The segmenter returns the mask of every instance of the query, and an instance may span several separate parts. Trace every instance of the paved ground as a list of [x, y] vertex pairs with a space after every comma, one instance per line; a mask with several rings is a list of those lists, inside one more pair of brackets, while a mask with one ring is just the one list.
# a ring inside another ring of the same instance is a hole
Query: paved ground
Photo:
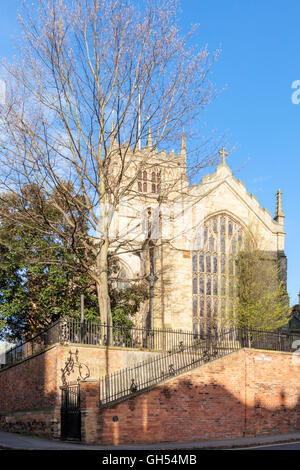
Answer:
[[[91, 446], [75, 443], [59, 442], [32, 436], [28, 436], [0, 431], [0, 449], [23, 450], [91, 450], [146, 450], [178, 450], [183, 449], [190, 450], [197, 449], [201, 450], [214, 449], [255, 449], [259, 446], [263, 446], [264, 449], [271, 449], [271, 445], [279, 450], [289, 450], [285, 448], [291, 445], [296, 449], [300, 449], [300, 433], [257, 437], [214, 441], [203, 441], [179, 443], [172, 443], [144, 445], [102, 446]], [[284, 446], [279, 445], [275, 446], [273, 444], [286, 443]]]
[[250, 447], [246, 448], [246, 450], [293, 450], [300, 450], [300, 442], [292, 442], [288, 443], [274, 444], [258, 446]]

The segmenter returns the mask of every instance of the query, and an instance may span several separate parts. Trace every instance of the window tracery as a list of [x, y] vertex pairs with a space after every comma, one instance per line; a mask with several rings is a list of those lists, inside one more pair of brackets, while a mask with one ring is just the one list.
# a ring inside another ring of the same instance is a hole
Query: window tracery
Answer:
[[130, 284], [130, 279], [131, 277], [123, 264], [118, 260], [116, 260], [113, 265], [111, 269], [110, 276], [110, 281], [113, 288], [118, 290], [118, 291], [126, 289], [130, 287], [131, 283]]
[[192, 269], [193, 273], [192, 282], [193, 304], [193, 332], [203, 337], [213, 329], [217, 329], [222, 323], [226, 314], [230, 295], [233, 295], [234, 278], [236, 274], [235, 258], [243, 239], [243, 230], [241, 226], [227, 215], [220, 215], [210, 218], [205, 222], [199, 248], [193, 252], [192, 259]]

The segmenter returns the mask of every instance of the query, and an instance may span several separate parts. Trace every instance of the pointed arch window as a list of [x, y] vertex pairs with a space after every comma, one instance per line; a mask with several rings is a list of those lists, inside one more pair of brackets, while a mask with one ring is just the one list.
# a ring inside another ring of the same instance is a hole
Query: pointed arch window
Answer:
[[161, 175], [160, 171], [155, 170], [157, 171], [152, 171], [152, 176], [151, 181], [152, 181], [151, 185], [152, 193], [157, 194], [160, 192], [160, 185]]
[[236, 274], [235, 258], [243, 239], [243, 230], [241, 226], [228, 215], [219, 215], [211, 218], [206, 221], [203, 228], [202, 246], [193, 252], [192, 260], [193, 280], [193, 326], [198, 325], [198, 332], [201, 336], [207, 334], [211, 329], [222, 325], [222, 318], [224, 318], [228, 309], [229, 301], [232, 291], [233, 281]]
[[130, 287], [131, 286], [131, 282], [130, 282], [132, 277], [129, 273], [125, 266], [119, 260], [115, 260], [112, 267], [111, 267], [109, 276], [109, 280], [113, 288], [119, 291], [124, 290]]
[[146, 193], [147, 191], [147, 171], [143, 171], [143, 192]]
[[141, 170], [139, 170], [137, 174], [137, 180], [138, 188], [138, 192], [143, 192], [143, 175]]

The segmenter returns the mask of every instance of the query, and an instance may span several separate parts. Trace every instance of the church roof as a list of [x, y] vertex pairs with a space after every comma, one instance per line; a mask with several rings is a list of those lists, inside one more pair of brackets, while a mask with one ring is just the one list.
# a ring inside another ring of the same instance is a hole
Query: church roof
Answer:
[[225, 186], [245, 205], [253, 212], [254, 212], [261, 221], [270, 229], [275, 232], [283, 232], [283, 213], [280, 221], [274, 220], [270, 212], [266, 209], [261, 207], [257, 198], [252, 194], [248, 193], [245, 185], [239, 180], [234, 177], [232, 171], [226, 162], [224, 156], [222, 161], [216, 168], [215, 172], [212, 174], [208, 173], [203, 177], [198, 185], [191, 186], [191, 194], [200, 194], [204, 197], [208, 196], [219, 188]]

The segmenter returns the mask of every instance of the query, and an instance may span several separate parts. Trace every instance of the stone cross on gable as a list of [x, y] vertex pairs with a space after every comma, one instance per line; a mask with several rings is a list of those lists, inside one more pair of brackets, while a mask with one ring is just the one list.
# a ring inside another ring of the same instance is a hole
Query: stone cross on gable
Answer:
[[222, 164], [225, 165], [226, 163], [225, 156], [228, 156], [228, 152], [226, 152], [224, 146], [220, 152], [219, 150], [219, 154], [222, 155]]

